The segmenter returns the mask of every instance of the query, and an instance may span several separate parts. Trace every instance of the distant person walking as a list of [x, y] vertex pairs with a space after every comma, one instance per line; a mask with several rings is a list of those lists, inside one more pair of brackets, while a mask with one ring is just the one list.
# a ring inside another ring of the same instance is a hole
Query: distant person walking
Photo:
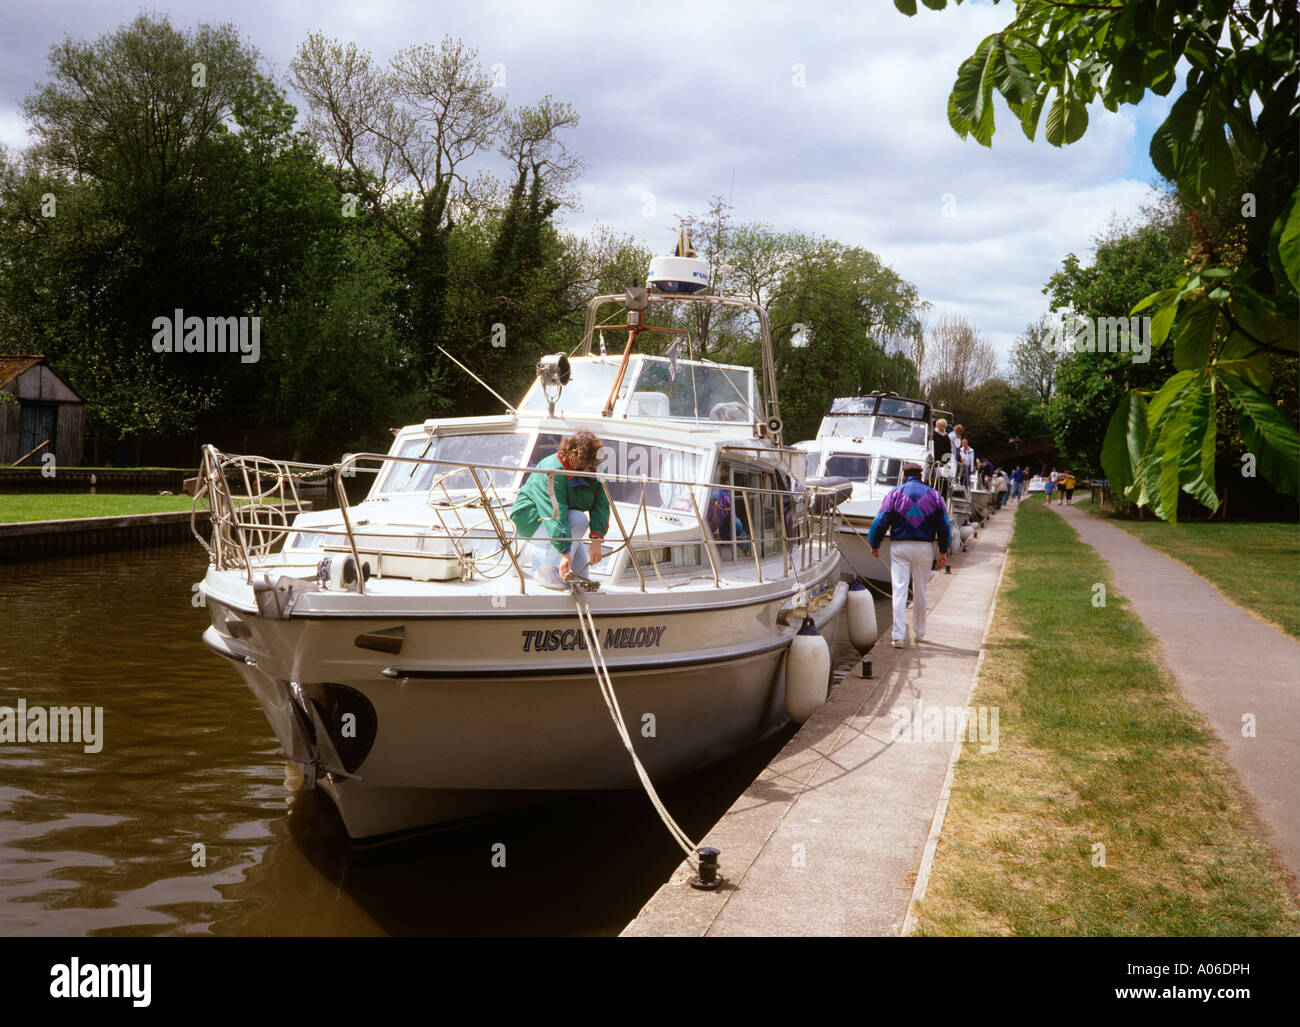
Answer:
[[1051, 503], [1055, 492], [1058, 473], [1054, 468], [1044, 484], [1044, 492], [1047, 503]]
[[879, 559], [879, 549], [887, 530], [891, 539], [890, 555], [893, 611], [892, 644], [895, 648], [904, 648], [906, 637], [906, 610], [909, 580], [913, 591], [913, 634], [917, 643], [924, 641], [926, 626], [926, 593], [936, 540], [940, 549], [936, 566], [940, 571], [945, 567], [951, 542], [951, 526], [940, 494], [922, 482], [920, 465], [908, 461], [903, 467], [904, 481], [886, 495], [868, 533], [868, 542], [873, 556]]
[[1060, 504], [1071, 503], [1073, 494], [1076, 484], [1076, 480], [1072, 472], [1066, 471], [1059, 475], [1057, 485], [1061, 495]]
[[963, 486], [969, 486], [975, 467], [975, 454], [968, 441], [963, 437], [959, 454], [960, 466], [959, 484]]
[[1015, 467], [1011, 476], [1011, 482], [1012, 490], [1011, 499], [1019, 501], [1021, 498], [1025, 477], [1024, 472], [1020, 467]]

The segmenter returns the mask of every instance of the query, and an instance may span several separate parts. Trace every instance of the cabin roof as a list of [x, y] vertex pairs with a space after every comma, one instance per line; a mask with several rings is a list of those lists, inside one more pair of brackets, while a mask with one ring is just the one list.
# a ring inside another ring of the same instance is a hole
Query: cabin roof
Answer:
[[0, 353], [0, 388], [5, 386], [29, 369], [45, 360], [44, 355], [34, 354], [6, 354]]

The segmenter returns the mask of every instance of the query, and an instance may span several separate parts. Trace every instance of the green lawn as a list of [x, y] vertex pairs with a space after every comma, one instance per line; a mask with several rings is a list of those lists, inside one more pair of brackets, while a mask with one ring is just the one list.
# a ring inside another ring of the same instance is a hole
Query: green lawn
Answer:
[[0, 494], [0, 523], [11, 522], [185, 511], [191, 510], [192, 498], [184, 495], [170, 496], [122, 494]]
[[1220, 589], [1229, 599], [1275, 624], [1293, 636], [1300, 638], [1300, 525], [1289, 523], [1184, 522], [1173, 526], [1161, 521], [1132, 521], [1085, 502], [1084, 508], [1134, 535], [1139, 540], [1180, 561]]
[[979, 742], [963, 747], [926, 897], [918, 906], [917, 933], [927, 935], [1044, 935], [1205, 936], [1300, 934], [1300, 911], [1229, 770], [1219, 758], [1211, 732], [1153, 658], [1154, 639], [1111, 588], [1105, 607], [1093, 607], [1094, 582], [1113, 583], [1108, 567], [1063, 519], [1032, 500], [1020, 510], [972, 705], [999, 710], [998, 750], [981, 754]]

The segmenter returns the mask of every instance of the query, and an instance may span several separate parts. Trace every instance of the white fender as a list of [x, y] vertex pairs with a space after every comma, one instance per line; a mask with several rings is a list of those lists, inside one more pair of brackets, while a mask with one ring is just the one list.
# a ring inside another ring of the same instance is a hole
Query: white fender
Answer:
[[793, 723], [804, 723], [827, 698], [831, 666], [831, 656], [827, 642], [818, 632], [811, 617], [805, 617], [802, 627], [791, 643], [786, 658], [786, 713]]
[[869, 651], [878, 639], [879, 634], [874, 603], [870, 590], [860, 578], [855, 578], [849, 589], [847, 600], [847, 616], [850, 642], [861, 654]]

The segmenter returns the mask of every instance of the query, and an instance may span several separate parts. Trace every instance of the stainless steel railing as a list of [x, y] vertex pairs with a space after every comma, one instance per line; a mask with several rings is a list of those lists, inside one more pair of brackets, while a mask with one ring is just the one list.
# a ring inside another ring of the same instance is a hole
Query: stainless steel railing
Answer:
[[[366, 592], [361, 555], [369, 550], [359, 542], [344, 482], [358, 473], [379, 473], [387, 464], [398, 463], [441, 467], [423, 494], [440, 535], [447, 539], [464, 566], [489, 578], [504, 554], [524, 593], [526, 576], [520, 564], [520, 548], [528, 543], [506, 527], [509, 506], [497, 491], [492, 471], [598, 479], [622, 538], [609, 552], [611, 559], [625, 553], [643, 593], [648, 582], [637, 553], [646, 553], [650, 569], [663, 587], [668, 589], [657, 562], [646, 487], [652, 482], [686, 489], [691, 511], [672, 510], [672, 516], [694, 521], [715, 587], [722, 587], [720, 564], [728, 549], [737, 563], [745, 546], [753, 559], [757, 581], [762, 582], [767, 549], [777, 545], [782, 558], [781, 574], [796, 577], [832, 550], [839, 515], [829, 501], [835, 490], [813, 486], [791, 491], [747, 486], [497, 464], [455, 462], [430, 458], [371, 453], [347, 454], [338, 464], [326, 465], [271, 460], [262, 457], [224, 454], [210, 446], [204, 447], [199, 487], [195, 496], [192, 529], [218, 569], [245, 569], [250, 585], [259, 562], [268, 566], [274, 550], [297, 533], [340, 537], [355, 562], [357, 592]], [[297, 483], [312, 477], [332, 479], [342, 523], [341, 531], [318, 526], [295, 528], [290, 519], [304, 510]], [[734, 524], [728, 526], [732, 538], [717, 538], [700, 508], [698, 493], [729, 492], [732, 519], [745, 509], [750, 538], [737, 540]], [[611, 482], [631, 483], [640, 489], [635, 504], [616, 502], [608, 487]], [[210, 542], [197, 531], [197, 514], [204, 499], [212, 515]], [[475, 557], [466, 541], [485, 536], [496, 540], [497, 550]], [[473, 489], [447, 488], [452, 476], [467, 474]], [[399, 533], [369, 530], [366, 539], [410, 537]], [[629, 530], [619, 505], [635, 507]], [[777, 530], [766, 532], [763, 515], [772, 513]], [[678, 539], [672, 545], [694, 545], [697, 539]], [[231, 477], [244, 486], [242, 492], [231, 488]], [[479, 511], [479, 516], [466, 523], [466, 512]], [[764, 506], [764, 497], [772, 497], [770, 512]]]

